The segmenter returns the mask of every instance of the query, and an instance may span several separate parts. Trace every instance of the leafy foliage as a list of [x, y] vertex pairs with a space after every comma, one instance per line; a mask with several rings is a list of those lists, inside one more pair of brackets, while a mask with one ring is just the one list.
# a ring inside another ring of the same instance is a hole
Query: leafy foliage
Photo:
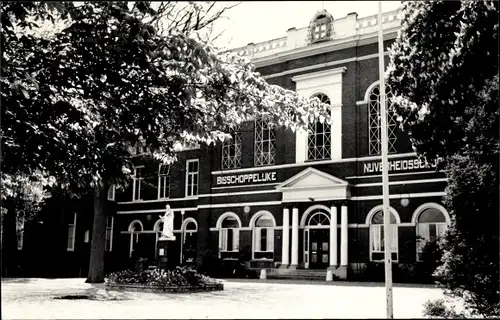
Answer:
[[178, 267], [172, 270], [162, 270], [158, 269], [135, 272], [128, 270], [112, 273], [107, 276], [106, 283], [127, 284], [141, 284], [153, 286], [167, 287], [174, 286], [199, 285], [218, 283], [216, 280], [198, 273], [193, 269], [182, 267]]
[[498, 265], [499, 239], [498, 233], [499, 207], [498, 154], [499, 150], [498, 77], [498, 1], [437, 1], [413, 2], [407, 1], [403, 8], [405, 16], [400, 34], [391, 49], [391, 60], [387, 74], [388, 84], [392, 87], [395, 97], [392, 102], [404, 129], [408, 131], [416, 151], [428, 159], [443, 158], [442, 167], [445, 171], [449, 182], [444, 202], [453, 220], [443, 240], [439, 244], [444, 253], [435, 274], [451, 296], [462, 298], [469, 313], [474, 316], [499, 316], [498, 302], [500, 298]]
[[[329, 108], [318, 100], [303, 99], [293, 92], [267, 83], [255, 70], [250, 62], [236, 55], [217, 52], [208, 41], [200, 41], [200, 36], [191, 33], [209, 25], [218, 15], [202, 17], [209, 11], [190, 1], [189, 7], [178, 11], [188, 15], [169, 21], [167, 32], [158, 32], [156, 24], [162, 17], [160, 12], [152, 8], [150, 2], [87, 2], [78, 5], [61, 3], [10, 4], [2, 7], [2, 19], [9, 20], [2, 27], [2, 42], [9, 43], [2, 57], [2, 86], [10, 89], [1, 95], [1, 104], [5, 106], [2, 127], [5, 154], [2, 165], [7, 174], [31, 174], [37, 170], [45, 176], [55, 176], [60, 184], [77, 192], [94, 185], [96, 189], [91, 264], [98, 264], [103, 258], [105, 223], [103, 218], [106, 190], [111, 183], [125, 184], [131, 173], [134, 162], [130, 148], [141, 141], [157, 160], [166, 163], [175, 162], [176, 144], [186, 145], [193, 142], [209, 144], [227, 137], [231, 127], [256, 115], [268, 115], [273, 123], [291, 128], [304, 127], [311, 116], [329, 121]], [[26, 24], [31, 13], [43, 19], [54, 19], [51, 9], [58, 9], [66, 27], [52, 36], [43, 38], [26, 32], [17, 35], [12, 28], [16, 23]], [[96, 280], [102, 280], [104, 272], [97, 272]]]

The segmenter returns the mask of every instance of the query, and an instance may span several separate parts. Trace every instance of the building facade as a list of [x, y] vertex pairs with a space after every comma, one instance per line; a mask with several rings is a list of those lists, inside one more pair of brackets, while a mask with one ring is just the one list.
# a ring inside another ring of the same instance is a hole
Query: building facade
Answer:
[[[358, 18], [356, 12], [335, 20], [327, 11], [319, 11], [305, 28], [290, 28], [285, 37], [232, 50], [236, 54], [248, 57], [268, 82], [293, 90], [306, 97], [314, 96], [331, 105], [332, 124], [317, 122], [309, 123], [309, 130], [296, 132], [280, 127], [271, 127], [263, 117], [243, 123], [232, 134], [234, 139], [215, 145], [186, 148], [178, 154], [178, 161], [170, 166], [162, 166], [146, 156], [138, 156], [133, 180], [127, 190], [109, 189], [110, 205], [106, 236], [107, 271], [127, 268], [129, 259], [136, 257], [155, 258], [161, 224], [159, 216], [164, 214], [166, 203], [173, 209], [175, 242], [168, 250], [168, 258], [173, 262], [199, 261], [208, 249], [222, 259], [244, 261], [250, 268], [332, 270], [337, 277], [345, 279], [360, 273], [371, 263], [382, 262], [384, 258], [384, 232], [382, 214], [382, 194], [378, 52], [377, 35], [378, 27], [377, 16]], [[396, 265], [415, 264], [419, 261], [423, 242], [418, 239], [433, 241], [445, 228], [451, 220], [441, 202], [447, 182], [443, 174], [435, 171], [435, 164], [418, 159], [413, 151], [407, 135], [398, 128], [395, 117], [389, 112], [389, 183], [392, 231], [392, 257]], [[85, 252], [79, 256], [88, 257], [91, 222], [74, 215], [67, 224], [67, 252], [75, 250], [75, 241]], [[386, 51], [394, 40], [400, 27], [400, 11], [383, 13], [384, 47]], [[81, 258], [80, 270], [88, 268], [88, 260]], [[388, 64], [388, 51], [384, 55]]]
[[[309, 26], [301, 29], [289, 28], [286, 37], [234, 49], [234, 53], [248, 57], [268, 82], [293, 90], [304, 96], [314, 96], [331, 105], [332, 125], [318, 122], [309, 124], [309, 132], [296, 132], [280, 127], [272, 127], [262, 118], [243, 123], [234, 131], [232, 140], [211, 147], [203, 146], [180, 152], [178, 162], [167, 168], [154, 163], [136, 168], [136, 177], [130, 189], [116, 195], [117, 207], [113, 228], [113, 250], [120, 250], [122, 255], [132, 256], [141, 239], [150, 256], [155, 255], [155, 245], [160, 227], [159, 217], [168, 202], [175, 212], [175, 231], [178, 235], [172, 259], [199, 259], [206, 249], [216, 252], [222, 259], [239, 259], [256, 268], [279, 268], [330, 269], [342, 279], [361, 271], [367, 263], [383, 261], [384, 255], [382, 205], [380, 114], [378, 76], [377, 16], [358, 19], [355, 12], [335, 21], [327, 11], [320, 11], [312, 19]], [[451, 220], [440, 202], [446, 186], [445, 176], [435, 170], [435, 164], [418, 159], [412, 149], [407, 135], [399, 130], [393, 115], [389, 113], [389, 183], [392, 230], [392, 259], [399, 264], [417, 263], [422, 248], [420, 239], [434, 240]], [[394, 40], [400, 27], [399, 12], [388, 12], [383, 15], [384, 43], [386, 50]], [[384, 53], [388, 64], [388, 52]]]

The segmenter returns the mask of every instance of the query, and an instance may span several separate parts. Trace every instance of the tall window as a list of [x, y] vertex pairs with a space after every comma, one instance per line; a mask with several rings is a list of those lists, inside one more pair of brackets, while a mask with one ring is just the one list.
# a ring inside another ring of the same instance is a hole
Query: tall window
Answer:
[[447, 224], [446, 219], [444, 215], [441, 211], [436, 208], [429, 207], [423, 210], [419, 215], [417, 221], [416, 229], [417, 233], [417, 261], [421, 261], [423, 250], [426, 244], [429, 243], [435, 242], [439, 237], [443, 235], [447, 228]]
[[114, 217], [107, 217], [105, 240], [105, 251], [112, 251], [113, 237], [113, 231]]
[[68, 228], [67, 245], [67, 251], [74, 251], [75, 247], [76, 226], [76, 224], [77, 214], [73, 212], [72, 219], [68, 224]]
[[143, 231], [143, 227], [142, 223], [138, 220], [134, 220], [129, 226], [128, 230], [130, 234], [130, 248], [129, 255], [131, 258], [136, 250], [136, 246], [139, 240], [139, 233]]
[[199, 162], [198, 158], [193, 160], [187, 160], [186, 165], [187, 168], [186, 173], [186, 197], [198, 196], [199, 173]]
[[275, 163], [276, 147], [276, 134], [274, 126], [270, 124], [266, 116], [262, 116], [257, 118], [255, 122], [255, 166], [271, 165]]
[[[316, 160], [331, 159], [331, 125], [325, 122], [321, 123], [320, 121], [309, 122], [308, 147], [308, 160]], [[330, 105], [330, 99], [324, 94], [318, 94], [313, 97], [316, 97], [323, 103]]]
[[161, 164], [159, 165], [158, 176], [158, 199], [167, 198], [171, 197], [170, 196], [170, 166]]
[[[378, 84], [371, 91], [369, 97], [369, 104], [368, 108], [369, 112], [369, 155], [377, 155], [381, 153], [381, 122], [380, 99], [380, 88]], [[395, 153], [396, 149], [395, 145], [397, 137], [396, 136], [396, 118], [393, 112], [387, 109], [388, 115], [387, 119], [388, 131], [388, 153]], [[390, 87], [386, 86], [386, 96], [391, 96]]]
[[107, 199], [111, 201], [115, 201], [116, 186], [113, 183], [109, 188], [108, 190]]
[[237, 168], [241, 167], [242, 151], [242, 135], [240, 126], [239, 125], [232, 131], [232, 139], [224, 141], [222, 147], [222, 169], [228, 169]]
[[253, 259], [273, 259], [274, 247], [274, 222], [272, 218], [268, 212], [259, 216], [255, 222], [255, 225], [253, 231]]
[[239, 230], [240, 226], [236, 218], [231, 216], [227, 216], [221, 223], [220, 236], [220, 240], [219, 242], [221, 251], [226, 252], [237, 252], [239, 249]]
[[17, 244], [17, 248], [18, 250], [22, 250], [23, 249], [24, 239], [24, 232], [25, 220], [23, 216], [16, 221], [16, 228]]
[[133, 187], [133, 199], [131, 200], [135, 201], [142, 200], [141, 194], [141, 190], [144, 179], [143, 175], [143, 171], [144, 167], [136, 167], [134, 168]]
[[[385, 253], [385, 240], [383, 220], [383, 211], [377, 211], [373, 216], [370, 225], [370, 261], [383, 261]], [[397, 261], [398, 259], [398, 234], [397, 221], [391, 212], [391, 226], [392, 230], [391, 239], [391, 244], [392, 260]]]

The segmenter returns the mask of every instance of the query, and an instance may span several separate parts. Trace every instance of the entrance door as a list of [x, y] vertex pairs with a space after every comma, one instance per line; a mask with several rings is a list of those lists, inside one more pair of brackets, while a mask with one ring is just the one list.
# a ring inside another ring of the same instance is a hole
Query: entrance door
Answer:
[[310, 246], [309, 250], [310, 254], [310, 259], [309, 268], [314, 269], [326, 269], [329, 265], [329, 230], [325, 229], [310, 229]]

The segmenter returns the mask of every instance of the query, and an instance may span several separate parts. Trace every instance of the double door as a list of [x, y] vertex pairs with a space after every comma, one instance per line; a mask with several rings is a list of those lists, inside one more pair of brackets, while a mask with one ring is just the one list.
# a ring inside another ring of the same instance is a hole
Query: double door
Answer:
[[309, 269], [326, 269], [329, 265], [330, 254], [329, 241], [329, 230], [325, 229], [312, 229], [309, 231], [310, 241], [309, 253], [310, 258]]

